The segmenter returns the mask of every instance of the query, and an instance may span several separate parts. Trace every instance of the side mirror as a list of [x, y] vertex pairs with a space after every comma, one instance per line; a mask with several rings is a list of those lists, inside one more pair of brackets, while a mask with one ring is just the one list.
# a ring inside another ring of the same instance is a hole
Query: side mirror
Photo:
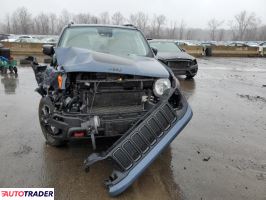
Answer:
[[158, 51], [156, 48], [152, 47], [151, 48], [152, 50], [155, 55], [157, 55]]
[[182, 52], [186, 52], [186, 50], [182, 48], [181, 50]]
[[49, 44], [45, 44], [47, 45], [43, 45], [43, 54], [50, 56], [51, 56], [55, 53], [54, 48], [54, 46]]

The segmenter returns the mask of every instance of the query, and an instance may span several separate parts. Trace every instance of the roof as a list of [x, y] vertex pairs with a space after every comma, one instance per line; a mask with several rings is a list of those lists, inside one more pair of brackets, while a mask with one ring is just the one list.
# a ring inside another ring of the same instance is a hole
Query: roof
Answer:
[[137, 30], [137, 26], [136, 28], [135, 26], [130, 24], [122, 25], [118, 25], [102, 24], [68, 24], [68, 27], [106, 27], [117, 28], [130, 29]]
[[177, 40], [165, 39], [151, 39], [147, 41], [152, 42], [170, 42], [175, 43], [176, 41]]

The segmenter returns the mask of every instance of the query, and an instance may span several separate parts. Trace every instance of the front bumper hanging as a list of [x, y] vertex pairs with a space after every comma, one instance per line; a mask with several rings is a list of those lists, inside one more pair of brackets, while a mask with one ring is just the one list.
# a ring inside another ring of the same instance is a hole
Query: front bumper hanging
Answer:
[[118, 195], [128, 188], [142, 173], [160, 153], [163, 149], [169, 145], [188, 123], [192, 116], [192, 110], [185, 100], [182, 96], [182, 109], [177, 111], [173, 109], [171, 105], [168, 103], [168, 99], [160, 102], [149, 112], [133, 127], [129, 130], [111, 147], [103, 154], [93, 153], [85, 160], [85, 168], [87, 169], [96, 162], [106, 159], [109, 159], [114, 162], [116, 166], [109, 179], [105, 183], [111, 196], [115, 196]]

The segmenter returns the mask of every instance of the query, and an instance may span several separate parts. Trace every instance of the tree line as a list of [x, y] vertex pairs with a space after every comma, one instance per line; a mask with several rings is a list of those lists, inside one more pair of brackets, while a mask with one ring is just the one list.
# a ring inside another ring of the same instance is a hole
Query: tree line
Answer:
[[165, 15], [156, 15], [150, 16], [143, 12], [139, 12], [131, 14], [127, 17], [123, 16], [121, 12], [116, 12], [111, 15], [107, 12], [104, 12], [98, 15], [94, 15], [90, 13], [82, 13], [74, 14], [64, 9], [60, 14], [50, 13], [45, 13], [43, 12], [34, 16], [24, 7], [20, 7], [12, 13], [7, 14], [0, 24], [0, 32], [8, 34], [27, 34], [50, 35], [58, 35], [63, 27], [71, 22], [85, 24], [112, 24], [116, 25], [129, 24], [133, 24], [143, 31], [147, 38], [179, 39], [194, 40], [214, 40], [218, 41], [229, 40], [243, 40], [247, 41], [252, 40], [266, 40], [266, 25], [261, 23], [261, 21], [254, 13], [250, 13], [246, 11], [243, 11], [235, 15], [233, 19], [229, 21], [220, 21], [214, 18], [209, 20], [207, 23], [208, 28], [204, 29], [190, 27], [184, 20], [176, 21], [169, 21]]

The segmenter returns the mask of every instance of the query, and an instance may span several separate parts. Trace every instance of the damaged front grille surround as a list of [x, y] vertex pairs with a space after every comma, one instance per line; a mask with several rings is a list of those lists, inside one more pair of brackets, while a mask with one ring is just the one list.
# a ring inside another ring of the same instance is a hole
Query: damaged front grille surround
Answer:
[[[131, 177], [130, 181], [126, 183], [123, 183], [120, 189], [115, 189], [118, 184], [129, 175], [130, 172], [137, 169], [145, 157], [149, 157], [149, 155], [154, 149], [156, 145], [160, 145], [164, 137], [168, 138], [167, 137], [168, 132], [186, 112], [188, 106], [186, 101], [182, 101], [182, 109], [178, 111], [172, 107], [172, 105], [168, 102], [169, 96], [163, 99], [152, 109], [144, 116], [129, 130], [111, 147], [104, 153], [99, 154], [97, 153], [92, 153], [84, 162], [86, 171], [88, 171], [89, 167], [95, 163], [104, 159], [108, 159], [115, 163], [115, 168], [108, 180], [104, 181], [107, 187], [111, 196], [115, 196], [125, 190], [136, 178]], [[189, 113], [188, 118], [190, 119], [192, 113]], [[181, 125], [185, 126], [187, 122]], [[140, 171], [136, 176], [140, 175]]]
[[183, 60], [185, 59], [181, 60], [181, 59], [179, 60], [168, 60], [166, 61], [168, 66], [172, 68], [172, 69], [181, 70], [185, 70], [189, 67], [193, 66], [197, 64], [196, 60]]

